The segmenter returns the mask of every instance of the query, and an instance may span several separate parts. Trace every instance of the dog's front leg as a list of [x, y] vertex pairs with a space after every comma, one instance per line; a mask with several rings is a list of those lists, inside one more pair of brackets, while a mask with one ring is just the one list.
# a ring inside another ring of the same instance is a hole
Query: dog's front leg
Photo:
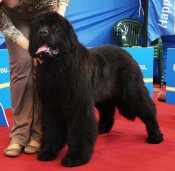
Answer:
[[[68, 167], [79, 166], [84, 164], [88, 162], [90, 159], [93, 152], [94, 146], [96, 140], [97, 134], [97, 125], [95, 117], [93, 112], [93, 108], [92, 106], [89, 108], [84, 108], [83, 111], [79, 111], [79, 113], [76, 113], [74, 118], [72, 119], [71, 120], [71, 124], [68, 120], [68, 143], [67, 141], [68, 147], [68, 151], [66, 155], [63, 159], [62, 161], [62, 165]], [[81, 103], [80, 106], [82, 105]]]
[[42, 114], [44, 114], [45, 115], [42, 120], [43, 132], [41, 143], [41, 148], [39, 152], [38, 153], [38, 159], [43, 161], [47, 161], [54, 160], [57, 156], [60, 151], [64, 146], [66, 141], [66, 135], [67, 129], [66, 124], [64, 118], [60, 117], [58, 117], [60, 116], [55, 114], [55, 110], [53, 115], [53, 110], [49, 110], [46, 109], [42, 110]]

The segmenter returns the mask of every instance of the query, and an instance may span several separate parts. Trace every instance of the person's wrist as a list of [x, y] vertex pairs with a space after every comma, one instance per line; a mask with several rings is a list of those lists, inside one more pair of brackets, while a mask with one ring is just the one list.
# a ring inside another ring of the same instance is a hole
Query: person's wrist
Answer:
[[24, 37], [19, 37], [16, 41], [17, 45], [18, 45], [23, 48], [23, 49], [28, 50], [29, 45], [29, 41]]
[[67, 6], [63, 5], [60, 5], [57, 10], [57, 11], [60, 15], [64, 16], [66, 11]]

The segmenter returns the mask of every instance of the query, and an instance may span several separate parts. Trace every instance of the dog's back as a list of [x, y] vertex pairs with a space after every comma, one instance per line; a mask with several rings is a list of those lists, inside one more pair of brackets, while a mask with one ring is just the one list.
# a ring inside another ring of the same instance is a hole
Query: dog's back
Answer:
[[[89, 48], [90, 55], [91, 53], [91, 58], [97, 58], [93, 60], [95, 60], [100, 64], [98, 65], [100, 68], [105, 70], [106, 69], [105, 66], [110, 68], [110, 70], [115, 70], [115, 75], [117, 71], [118, 72], [122, 75], [128, 77], [131, 72], [130, 78], [131, 80], [131, 75], [134, 76], [134, 72], [136, 77], [142, 77], [142, 74], [139, 67], [137, 63], [130, 54], [123, 49], [117, 46], [111, 45], [104, 45], [106, 46], [101, 46], [90, 49]], [[129, 70], [130, 72], [127, 71]]]
[[131, 55], [121, 48], [113, 45], [107, 45], [103, 46], [100, 46], [95, 48], [89, 49], [91, 59], [95, 65], [94, 72], [97, 74], [94, 74], [94, 89], [98, 91], [95, 96], [98, 102], [98, 99], [102, 99], [102, 96], [106, 97], [111, 96], [111, 94], [115, 96], [120, 96], [117, 94], [121, 94], [121, 90], [126, 90], [130, 82], [135, 83], [137, 87], [137, 85], [144, 84], [142, 74], [138, 65]]

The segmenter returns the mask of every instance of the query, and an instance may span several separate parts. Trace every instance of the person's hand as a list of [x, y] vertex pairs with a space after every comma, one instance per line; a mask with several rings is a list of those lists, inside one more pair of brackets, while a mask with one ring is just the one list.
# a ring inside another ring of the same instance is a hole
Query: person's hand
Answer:
[[57, 12], [61, 15], [64, 16], [66, 11], [66, 7], [67, 8], [65, 5], [61, 5], [57, 8]]
[[38, 64], [42, 64], [43, 62], [44, 61], [38, 58], [34, 58], [33, 62], [34, 60], [34, 66], [38, 66]]

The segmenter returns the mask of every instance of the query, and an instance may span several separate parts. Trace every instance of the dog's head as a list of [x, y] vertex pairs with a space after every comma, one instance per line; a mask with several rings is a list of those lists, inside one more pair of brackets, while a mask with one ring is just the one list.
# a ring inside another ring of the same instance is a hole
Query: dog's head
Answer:
[[29, 38], [29, 51], [30, 55], [34, 58], [39, 58], [43, 60], [47, 58], [57, 58], [71, 53], [75, 53], [76, 47], [78, 43], [78, 40], [73, 28], [67, 19], [66, 19], [57, 13], [55, 12], [49, 12], [47, 13], [43, 13], [39, 15], [35, 18], [31, 24]]

